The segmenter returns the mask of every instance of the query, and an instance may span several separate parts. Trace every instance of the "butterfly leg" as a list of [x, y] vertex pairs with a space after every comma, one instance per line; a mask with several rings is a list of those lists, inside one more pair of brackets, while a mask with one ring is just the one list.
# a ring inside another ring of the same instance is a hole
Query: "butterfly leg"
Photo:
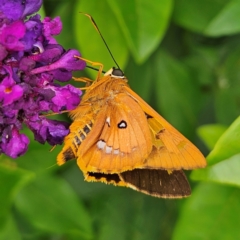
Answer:
[[64, 110], [59, 112], [53, 112], [39, 115], [41, 116], [39, 117], [47, 117], [57, 115], [64, 113], [70, 113], [68, 112], [72, 110]]
[[98, 62], [94, 62], [81, 57], [75, 55], [74, 57], [84, 61], [92, 65], [93, 66], [99, 66], [99, 70], [97, 76], [96, 81], [101, 78], [100, 77], [100, 76], [103, 71], [103, 64]]
[[92, 83], [94, 81], [88, 78], [83, 77], [79, 78], [73, 77], [73, 80], [77, 82], [81, 82], [86, 83], [86, 87], [81, 88], [79, 89], [84, 90], [88, 89], [88, 88]]

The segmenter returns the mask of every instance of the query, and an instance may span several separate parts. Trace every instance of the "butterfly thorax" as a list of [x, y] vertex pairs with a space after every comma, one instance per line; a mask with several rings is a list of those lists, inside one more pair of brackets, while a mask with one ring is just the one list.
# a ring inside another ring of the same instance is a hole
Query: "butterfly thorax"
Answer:
[[127, 79], [125, 78], [119, 78], [113, 77], [108, 75], [103, 77], [99, 80], [93, 83], [86, 91], [78, 107], [74, 110], [70, 112], [70, 115], [72, 119], [78, 119], [82, 118], [90, 113], [92, 113], [94, 118], [102, 107], [115, 102], [114, 100], [118, 95], [122, 93], [126, 93], [126, 91], [124, 87], [128, 86]]
[[110, 99], [113, 99], [117, 94], [125, 92], [124, 86], [128, 86], [126, 78], [122, 79], [123, 78], [117, 78], [109, 76], [105, 76], [98, 82], [97, 83], [92, 85], [85, 93], [80, 105], [83, 104], [85, 104], [87, 102], [94, 102], [95, 105], [95, 101], [104, 100], [104, 102]]

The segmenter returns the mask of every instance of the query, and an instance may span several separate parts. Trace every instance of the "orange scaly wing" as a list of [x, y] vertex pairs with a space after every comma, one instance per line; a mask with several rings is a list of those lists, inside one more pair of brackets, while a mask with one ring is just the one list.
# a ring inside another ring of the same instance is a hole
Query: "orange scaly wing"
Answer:
[[153, 146], [151, 154], [147, 158], [143, 167], [141, 168], [164, 169], [175, 170], [182, 169], [189, 169], [202, 168], [206, 166], [206, 162], [205, 158], [195, 145], [194, 145], [162, 117], [154, 110], [142, 99], [134, 92], [129, 88], [125, 87], [129, 95], [138, 102], [142, 109], [147, 115], [149, 127], [150, 127], [152, 135], [152, 142]]
[[122, 93], [116, 96], [113, 100], [108, 102], [107, 105], [100, 110], [93, 127], [86, 139], [80, 146], [77, 154], [78, 158], [77, 161], [80, 168], [83, 172], [117, 173], [144, 166], [143, 165], [145, 160], [152, 150], [152, 139], [150, 130], [144, 113], [136, 101], [126, 94]]

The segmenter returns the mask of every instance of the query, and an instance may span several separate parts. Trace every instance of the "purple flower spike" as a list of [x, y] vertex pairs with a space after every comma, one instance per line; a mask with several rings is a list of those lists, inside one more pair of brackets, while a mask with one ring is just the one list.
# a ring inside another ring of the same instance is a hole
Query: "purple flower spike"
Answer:
[[0, 154], [3, 153], [13, 158], [23, 155], [27, 151], [29, 140], [25, 135], [20, 133], [24, 123], [34, 133], [35, 139], [42, 144], [47, 142], [51, 145], [61, 144], [64, 138], [69, 132], [68, 128], [69, 124], [64, 122], [47, 119], [44, 114], [53, 112], [58, 113], [64, 110], [71, 110], [77, 107], [80, 101], [81, 90], [70, 85], [62, 86], [56, 83], [56, 81], [64, 82], [70, 80], [72, 76], [72, 71], [82, 70], [86, 66], [85, 62], [74, 57], [75, 55], [81, 56], [77, 50], [71, 49], [67, 51], [60, 45], [56, 41], [53, 36], [59, 34], [62, 28], [62, 24], [59, 16], [53, 19], [46, 17], [42, 22], [39, 14], [27, 17], [41, 8], [42, 0], [0, 0], [0, 103]]

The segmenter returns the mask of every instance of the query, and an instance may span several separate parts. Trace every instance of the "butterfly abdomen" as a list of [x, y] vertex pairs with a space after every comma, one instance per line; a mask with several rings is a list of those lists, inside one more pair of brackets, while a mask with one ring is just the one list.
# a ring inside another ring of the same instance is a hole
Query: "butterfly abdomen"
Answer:
[[[77, 158], [77, 153], [78, 149], [83, 141], [84, 141], [90, 131], [91, 131], [93, 124], [94, 123], [90, 122], [84, 125], [83, 121], [82, 124], [78, 122], [77, 124], [72, 124], [70, 127], [70, 134], [65, 137], [64, 141], [65, 145], [61, 152], [59, 154], [57, 158], [57, 162], [60, 166], [61, 165], [70, 160]], [[83, 127], [80, 126], [83, 125]]]

